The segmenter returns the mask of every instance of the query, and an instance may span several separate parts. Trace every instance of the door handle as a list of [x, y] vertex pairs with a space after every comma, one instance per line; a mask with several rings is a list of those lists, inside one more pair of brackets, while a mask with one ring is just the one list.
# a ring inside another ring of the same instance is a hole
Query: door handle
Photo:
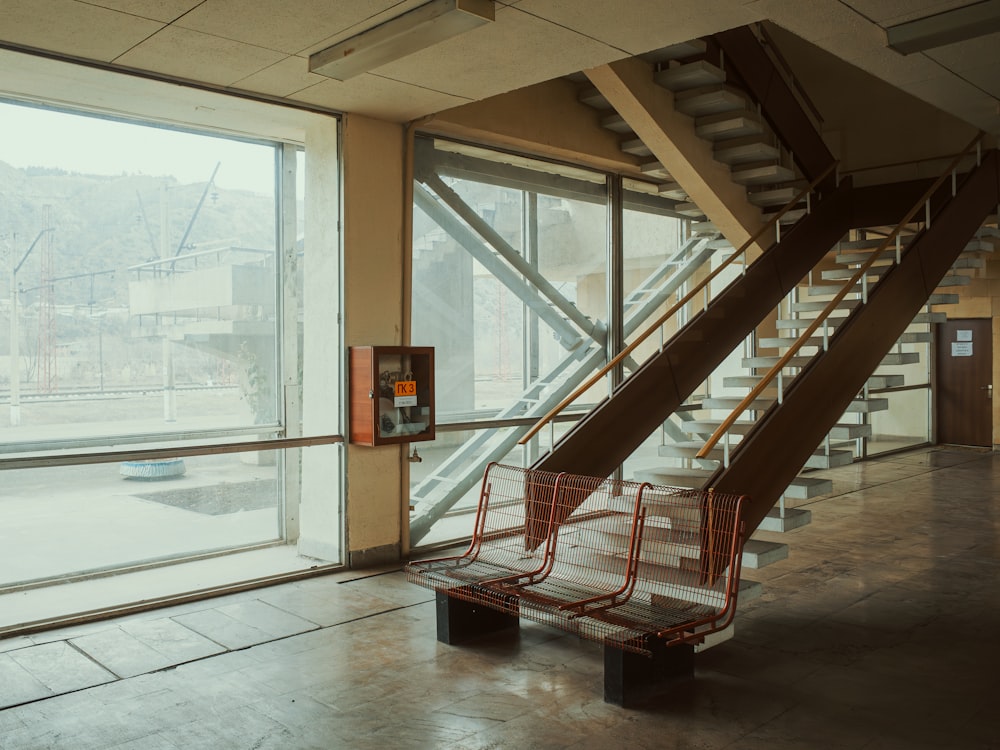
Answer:
[[992, 394], [993, 388], [992, 383], [988, 385], [982, 386], [979, 389], [987, 391], [987, 399], [992, 400]]

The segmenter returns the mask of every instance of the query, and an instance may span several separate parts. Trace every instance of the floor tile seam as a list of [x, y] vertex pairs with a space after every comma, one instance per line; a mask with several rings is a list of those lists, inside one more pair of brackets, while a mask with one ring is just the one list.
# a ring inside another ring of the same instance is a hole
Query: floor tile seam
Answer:
[[[289, 639], [297, 636], [335, 628], [385, 614], [389, 614], [413, 607], [421, 606], [429, 603], [433, 600], [403, 605], [329, 625], [318, 625], [313, 629], [279, 636], [266, 640], [234, 648], [229, 648], [215, 641], [224, 651], [195, 657], [132, 675], [122, 676], [84, 653], [92, 661], [113, 676], [114, 679], [101, 683], [60, 692], [53, 691], [42, 683], [51, 694], [0, 707], [0, 712], [76, 693], [98, 687], [126, 681], [145, 676], [170, 671], [182, 666], [241, 651]], [[49, 642], [62, 642], [72, 645], [69, 639]], [[17, 665], [28, 674], [32, 674], [19, 664]], [[35, 644], [29, 648], [46, 644]], [[192, 630], [197, 635], [202, 635]], [[75, 650], [81, 650], [74, 646]]]
[[[833, 495], [826, 495], [810, 500], [804, 502], [794, 507], [799, 508], [816, 505], [850, 495], [853, 495], [889, 485], [897, 482], [906, 481], [950, 467], [930, 467], [918, 472], [875, 483], [844, 492]], [[830, 479], [836, 479], [834, 476]]]
[[[63, 641], [67, 646], [75, 651], [104, 671], [116, 678], [108, 682], [112, 682], [122, 679], [122, 675], [118, 674], [114, 670], [100, 662], [90, 654], [81, 648], [71, 639]], [[108, 683], [99, 683], [103, 685]]]
[[305, 630], [281, 635], [270, 633], [255, 625], [243, 621], [230, 615], [219, 608], [210, 608], [196, 612], [180, 614], [168, 617], [177, 624], [215, 644], [227, 651], [240, 650], [228, 647], [223, 643], [185, 623], [177, 621], [176, 617], [183, 617], [202, 612], [215, 611], [237, 624], [246, 626], [265, 634], [275, 636], [273, 638], [253, 643], [241, 648], [245, 648], [273, 641], [273, 640], [314, 631], [322, 628], [323, 626], [305, 617], [296, 614], [256, 597], [251, 601], [255, 601], [314, 626]]

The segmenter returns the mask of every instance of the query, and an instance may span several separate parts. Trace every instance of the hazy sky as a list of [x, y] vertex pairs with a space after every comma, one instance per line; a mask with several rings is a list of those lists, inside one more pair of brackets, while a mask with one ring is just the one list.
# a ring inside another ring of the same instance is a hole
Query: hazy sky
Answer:
[[19, 168], [31, 166], [52, 167], [85, 174], [114, 175], [139, 173], [156, 176], [173, 176], [181, 183], [204, 183], [209, 179], [216, 164], [222, 162], [214, 183], [224, 189], [242, 189], [265, 194], [273, 194], [274, 172], [274, 150], [270, 147], [230, 140], [70, 114], [0, 102], [0, 160]]

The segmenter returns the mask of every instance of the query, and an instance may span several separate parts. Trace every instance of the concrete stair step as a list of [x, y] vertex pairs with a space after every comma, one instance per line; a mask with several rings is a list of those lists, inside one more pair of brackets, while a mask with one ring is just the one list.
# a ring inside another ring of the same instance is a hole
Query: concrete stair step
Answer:
[[960, 300], [960, 295], [956, 293], [939, 293], [935, 292], [929, 296], [927, 304], [932, 305], [938, 305], [957, 304]]
[[[869, 388], [883, 388], [898, 387], [904, 385], [904, 376], [900, 374], [888, 374], [874, 373], [867, 381]], [[727, 376], [723, 378], [723, 386], [735, 388], [753, 388], [759, 383], [764, 375], [742, 375], [738, 376]], [[690, 422], [686, 422], [685, 425], [690, 424]]]
[[833, 483], [829, 479], [804, 476], [799, 476], [787, 487], [784, 494], [789, 499], [805, 500], [827, 494], [833, 491]]
[[648, 482], [659, 485], [695, 489], [701, 489], [714, 472], [714, 469], [706, 469], [671, 467], [659, 468], [635, 471], [633, 476], [635, 481]]
[[950, 274], [943, 277], [936, 288], [946, 288], [970, 285], [973, 279], [970, 276], [961, 274]]
[[[790, 330], [804, 330], [810, 326], [815, 318], [800, 318], [786, 319], [782, 318], [775, 321], [776, 327], [779, 331]], [[832, 315], [827, 318], [827, 329], [831, 335], [838, 325], [846, 319], [846, 315]], [[818, 335], [822, 335], [822, 326], [817, 329]], [[839, 310], [834, 312], [840, 312]]]
[[[783, 226], [788, 226], [794, 224], [806, 215], [806, 208], [803, 206], [799, 208], [793, 208], [783, 213], [778, 222]], [[776, 213], [780, 206], [774, 206], [770, 207], [763, 207], [763, 213], [766, 218], [770, 219], [772, 215]]]
[[917, 324], [927, 324], [942, 323], [946, 321], [947, 317], [946, 313], [938, 312], [933, 312], [929, 313], [925, 312], [915, 316], [912, 323]]
[[752, 110], [716, 112], [696, 118], [695, 131], [699, 137], [716, 142], [760, 134], [766, 131], [759, 115]]
[[[706, 409], [717, 409], [731, 411], [740, 405], [744, 397], [735, 396], [731, 397], [727, 396], [714, 396], [702, 399], [702, 407]], [[776, 396], [765, 397], [754, 399], [748, 408], [751, 410], [762, 411], [770, 407], [776, 401]]]
[[[743, 368], [754, 369], [769, 369], [775, 366], [781, 358], [778, 356], [770, 356], [762, 355], [742, 359], [741, 363]], [[794, 356], [788, 361], [787, 366], [792, 367], [803, 367], [811, 361], [813, 356]]]
[[[646, 175], [653, 178], [672, 181], [672, 178], [668, 171], [660, 161], [656, 160], [650, 160], [640, 165], [640, 170]], [[683, 199], [686, 199], [686, 194]]]
[[[806, 287], [807, 296], [814, 297], [830, 297], [839, 293], [844, 288], [844, 284], [837, 285], [835, 284], [814, 284]], [[849, 294], [861, 294], [861, 284], [854, 284], [848, 291]]]
[[[695, 458], [704, 445], [704, 441], [685, 441], [661, 445], [658, 448], [658, 455], [662, 457], [681, 458], [686, 458], [691, 459]], [[705, 458], [718, 461], [722, 461], [724, 457], [724, 451], [722, 447], [717, 444], [709, 453]]]
[[[799, 301], [791, 304], [789, 309], [793, 312], [819, 312], [825, 309], [829, 302], [827, 301]], [[850, 311], [862, 303], [860, 299], [849, 299], [845, 298], [839, 302], [836, 309], [839, 310]]]
[[[977, 237], [969, 242], [963, 252], [973, 253], [984, 252], [993, 252], [995, 245], [987, 239]], [[987, 228], [995, 232], [995, 228]], [[980, 230], [980, 235], [983, 230]], [[987, 235], [990, 236], [997, 236], [995, 235]]]
[[611, 105], [601, 92], [595, 86], [588, 86], [580, 90], [577, 97], [579, 102], [596, 109], [612, 109]]
[[905, 344], [928, 343], [932, 342], [932, 335], [930, 332], [922, 331], [916, 331], [912, 332], [904, 332], [898, 340], [898, 343]]
[[719, 234], [720, 232], [717, 226], [712, 221], [697, 221], [691, 223], [691, 230], [692, 234]]
[[865, 424], [837, 424], [831, 430], [829, 434], [831, 439], [836, 440], [851, 440], [871, 437], [872, 433], [872, 429], [871, 425]]
[[745, 185], [760, 185], [782, 183], [794, 180], [796, 176], [794, 170], [779, 164], [762, 164], [743, 166], [732, 170], [732, 180], [738, 184]]
[[685, 202], [683, 203], [679, 203], [673, 208], [676, 212], [688, 217], [695, 218], [705, 218], [705, 215], [701, 208], [696, 204], [692, 202]]
[[726, 79], [726, 72], [706, 60], [696, 60], [691, 62], [670, 66], [654, 74], [654, 80], [661, 86], [676, 93], [709, 86], [715, 86], [723, 84]]
[[621, 142], [620, 147], [623, 152], [642, 157], [648, 157], [652, 156], [652, 152], [640, 138], [629, 138]]
[[882, 360], [881, 365], [888, 366], [896, 366], [919, 363], [920, 359], [920, 352], [890, 352]]
[[759, 140], [759, 136], [753, 136], [749, 142], [743, 142], [747, 139], [732, 139], [716, 144], [713, 154], [715, 160], [731, 166], [736, 166], [780, 159], [780, 150], [772, 144], [765, 141]]
[[888, 410], [889, 404], [887, 398], [873, 397], [866, 399], [858, 398], [853, 400], [844, 413], [870, 413]]
[[972, 256], [963, 256], [965, 257], [960, 257], [952, 264], [951, 268], [956, 270], [967, 269], [981, 269], [985, 267], [986, 263], [984, 258]]
[[[839, 264], [846, 265], [864, 263], [868, 261], [870, 257], [870, 253], [860, 252], [838, 252], [835, 256], [835, 261]], [[891, 265], [895, 263], [895, 251], [891, 249], [886, 251], [882, 254], [874, 261], [873, 266]]]
[[[838, 243], [838, 248], [842, 250], [864, 250], [871, 251], [881, 246], [886, 238], [877, 236], [859, 240], [845, 240]], [[899, 236], [901, 246], [905, 248], [912, 236]], [[895, 239], [891, 245], [895, 247]]]
[[796, 197], [802, 188], [787, 186], [773, 189], [748, 192], [748, 198], [751, 203], [759, 207], [781, 207], [787, 204]]
[[888, 374], [876, 373], [869, 377], [867, 384], [869, 388], [877, 389], [902, 387], [905, 383], [905, 376], [901, 374]]
[[606, 116], [601, 119], [601, 126], [606, 129], [623, 134], [629, 134], [633, 132], [631, 126], [617, 112]]
[[671, 180], [658, 186], [658, 190], [659, 194], [671, 199], [683, 202], [689, 202], [689, 195], [679, 184]]
[[[845, 281], [854, 277], [860, 269], [858, 268], [839, 268], [835, 269], [829, 269], [821, 271], [821, 279], [826, 280], [841, 280]], [[895, 265], [873, 265], [867, 269], [866, 274], [869, 278], [879, 279], [892, 269]]]
[[[834, 256], [837, 263], [845, 264], [866, 262], [871, 257], [871, 252], [881, 245], [883, 240], [865, 240], [850, 242], [841, 242], [838, 246], [838, 253]], [[987, 245], [988, 251], [992, 251], [992, 244], [981, 240], [974, 239], [967, 244], [960, 257], [974, 257], [966, 254], [983, 252], [982, 245]], [[877, 265], [894, 262], [895, 257], [895, 242], [880, 255], [873, 265]], [[901, 245], [904, 252], [909, 238], [905, 238]]]
[[786, 509], [783, 515], [779, 513], [779, 509], [773, 508], [758, 526], [759, 530], [774, 532], [785, 532], [800, 528], [811, 523], [811, 512], [807, 509]]
[[738, 89], [723, 84], [696, 88], [678, 92], [675, 97], [675, 109], [694, 118], [725, 112], [740, 112], [753, 109], [748, 95]]
[[788, 545], [783, 543], [760, 540], [751, 538], [745, 542], [742, 555], [742, 566], [751, 569], [759, 569], [788, 558]]
[[[711, 435], [722, 423], [722, 419], [717, 420], [693, 420], [684, 422], [681, 426], [684, 431], [692, 435]], [[739, 420], [731, 426], [729, 430], [731, 434], [744, 435], [753, 428], [755, 422], [750, 420]]]

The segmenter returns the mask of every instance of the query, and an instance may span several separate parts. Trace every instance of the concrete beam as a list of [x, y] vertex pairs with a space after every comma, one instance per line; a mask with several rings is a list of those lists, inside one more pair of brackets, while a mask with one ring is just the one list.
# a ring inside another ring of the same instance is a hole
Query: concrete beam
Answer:
[[[654, 82], [652, 66], [637, 58], [631, 58], [584, 71], [586, 75], [613, 107], [708, 217], [732, 244], [738, 247], [751, 237], [764, 223], [760, 209], [749, 202], [745, 188], [731, 181], [730, 167], [714, 159], [712, 144], [696, 135], [692, 118], [675, 110], [673, 93]], [[775, 241], [774, 231], [770, 231], [757, 241], [757, 250], [762, 251]]]

